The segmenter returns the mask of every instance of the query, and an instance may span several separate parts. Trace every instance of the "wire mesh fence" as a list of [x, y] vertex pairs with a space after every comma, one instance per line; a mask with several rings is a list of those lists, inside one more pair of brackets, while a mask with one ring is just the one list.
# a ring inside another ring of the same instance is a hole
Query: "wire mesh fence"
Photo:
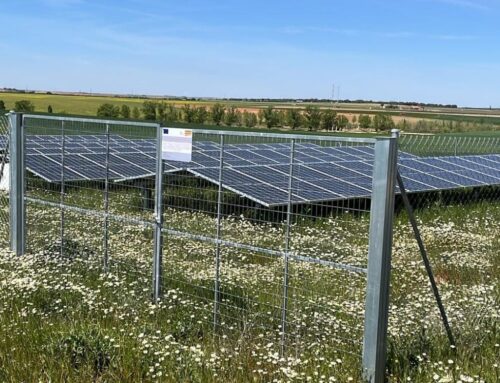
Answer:
[[[492, 345], [484, 334], [494, 332], [498, 322], [498, 297], [495, 292], [498, 281], [498, 256], [500, 249], [498, 226], [500, 219], [500, 135], [493, 133], [488, 136], [418, 135], [402, 135], [398, 141], [400, 151], [418, 156], [413, 165], [415, 171], [425, 173], [427, 178], [440, 177], [441, 189], [408, 194], [422, 241], [430, 264], [435, 285], [439, 291], [457, 348], [475, 347], [474, 354], [479, 355]], [[440, 347], [433, 346], [433, 353], [444, 352], [450, 345], [442, 315], [439, 311], [430, 280], [401, 196], [397, 194], [394, 240], [390, 325], [389, 372], [399, 377], [407, 367], [424, 365], [429, 359], [430, 345], [444, 345]], [[400, 160], [399, 169], [402, 174], [409, 171], [404, 162]], [[453, 351], [447, 359], [454, 360]], [[481, 347], [475, 343], [481, 337]], [[442, 375], [453, 373], [443, 370]]]
[[[447, 135], [402, 135], [398, 142], [400, 150], [418, 156], [417, 160], [420, 172], [440, 176], [439, 171], [444, 169], [449, 172], [439, 190], [416, 194], [410, 197], [415, 208], [442, 205], [464, 204], [492, 201], [498, 201], [500, 197], [500, 175], [498, 165], [498, 159], [500, 155], [500, 135], [494, 134], [482, 136], [465, 135], [461, 136]], [[404, 162], [399, 168], [404, 168]]]
[[[38, 117], [24, 117], [24, 126], [26, 153], [27, 250], [32, 253], [58, 254], [62, 257], [93, 257], [105, 271], [125, 270], [143, 283], [149, 282], [151, 272], [150, 227], [153, 218], [149, 199], [155, 184], [151, 180], [151, 170], [140, 163], [147, 157], [154, 163], [156, 147], [147, 144], [140, 158], [133, 158], [141, 146], [156, 135], [156, 126], [151, 124], [129, 124], [94, 120], [42, 118]], [[145, 176], [142, 180], [120, 180], [131, 171]], [[141, 289], [148, 295], [151, 288], [142, 285]]]
[[[324, 186], [334, 179], [321, 171], [322, 161], [306, 154], [321, 156], [325, 148], [334, 148], [340, 153], [354, 152], [363, 156], [363, 150], [373, 150], [373, 144], [341, 142], [329, 139], [299, 139], [203, 132], [194, 134], [195, 143], [212, 146], [213, 166], [190, 173], [167, 175], [164, 179], [164, 288], [167, 295], [174, 295], [195, 305], [198, 309], [186, 325], [193, 331], [203, 333], [214, 330], [221, 347], [238, 344], [241, 352], [250, 354], [257, 349], [279, 359], [285, 355], [303, 358], [321, 356], [333, 360], [345, 360], [344, 367], [359, 372], [363, 334], [370, 205], [365, 197], [349, 201], [333, 197], [336, 192]], [[336, 189], [342, 184], [344, 194], [356, 187], [338, 180]], [[264, 158], [271, 153], [274, 162]]]
[[[328, 376], [352, 374], [377, 365], [377, 371], [364, 376], [375, 382], [383, 380], [383, 356], [373, 356], [384, 342], [384, 311], [388, 306], [389, 253], [392, 235], [392, 214], [396, 212], [391, 301], [389, 375], [399, 368], [394, 361], [408, 359], [396, 353], [394, 344], [407, 344], [412, 351], [434, 330], [440, 334], [441, 322], [416, 245], [401, 194], [389, 167], [391, 155], [377, 155], [377, 146], [385, 140], [373, 139], [205, 131], [194, 130], [192, 162], [161, 161], [161, 129], [157, 124], [27, 115], [23, 116], [24, 145], [27, 252], [69, 260], [86, 258], [111, 279], [116, 272], [133, 282], [127, 293], [144, 301], [153, 298], [158, 310], [163, 310], [175, 342], [201, 341], [212, 350], [234, 350], [234, 354], [264, 372], [284, 365], [291, 368], [305, 360], [322, 360], [321, 373]], [[500, 248], [495, 222], [499, 222], [500, 146], [499, 137], [403, 136], [399, 140], [398, 166], [421, 232], [453, 329], [463, 317], [477, 318], [464, 308], [463, 302], [479, 298], [476, 291], [462, 286], [485, 286], [496, 267], [491, 254]], [[481, 320], [494, 318], [494, 302], [487, 298], [475, 307]], [[0, 193], [1, 225], [8, 225], [8, 196]], [[7, 162], [7, 140], [1, 141], [3, 170]], [[7, 120], [0, 118], [0, 137], [8, 135]], [[483, 277], [474, 266], [488, 270]]]
[[1, 114], [0, 117], [0, 246], [5, 247], [9, 247], [9, 194], [9, 170], [8, 159], [9, 137], [10, 132], [8, 116]]
[[[158, 174], [158, 125], [26, 115], [22, 118], [25, 140], [27, 235], [27, 251], [52, 256], [93, 259], [104, 271], [125, 273], [138, 282], [136, 294], [161, 298], [155, 304], [171, 310], [170, 321], [178, 321], [180, 338], [209, 336], [216, 348], [238, 348], [240, 354], [253, 358], [257, 350], [271, 361], [323, 357], [334, 361], [328, 368], [361, 372], [369, 245], [371, 188], [375, 140], [196, 131], [193, 138], [193, 161], [189, 164], [159, 162], [162, 168]], [[164, 255], [155, 263], [159, 244]]]

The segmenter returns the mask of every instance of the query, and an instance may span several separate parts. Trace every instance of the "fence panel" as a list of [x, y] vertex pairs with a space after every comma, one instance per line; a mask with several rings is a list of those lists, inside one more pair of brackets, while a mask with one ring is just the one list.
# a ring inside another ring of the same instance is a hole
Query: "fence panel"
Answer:
[[[396, 208], [389, 334], [390, 373], [402, 379], [419, 380], [417, 371], [410, 373], [415, 365], [437, 365], [440, 360], [457, 360], [467, 353], [479, 338], [480, 345], [475, 348], [474, 355], [486, 355], [498, 342], [483, 334], [494, 334], [498, 327], [498, 255], [500, 251], [499, 227], [500, 219], [500, 136], [495, 131], [485, 135], [401, 135], [398, 141], [400, 153], [409, 153], [417, 156], [415, 170], [424, 170], [428, 174], [436, 174], [436, 166], [444, 168], [451, 172], [441, 177], [449, 188], [408, 194], [437, 285], [457, 344], [455, 349], [451, 348], [421, 255], [400, 196], [396, 196]], [[475, 379], [487, 381], [495, 374], [485, 357], [485, 362], [476, 361], [473, 367], [464, 367], [463, 376], [478, 375]], [[400, 159], [399, 168], [402, 175], [409, 170]], [[447, 380], [451, 372], [437, 372]], [[433, 348], [434, 355], [429, 355], [429, 347]], [[410, 190], [414, 185], [404, 182]]]
[[[151, 273], [153, 208], [154, 182], [154, 163], [156, 156], [155, 138], [157, 125], [98, 120], [26, 115], [24, 119], [26, 153], [27, 245], [28, 251], [34, 253], [57, 254], [63, 258], [92, 257], [103, 270], [130, 274], [130, 278], [136, 278], [139, 285], [149, 282]], [[150, 287], [138, 286], [141, 293], [149, 297]], [[137, 179], [129, 179], [130, 174], [142, 175]]]
[[9, 172], [8, 155], [10, 133], [9, 124], [9, 120], [7, 115], [0, 115], [0, 246], [7, 248], [10, 242], [9, 238], [10, 228], [9, 224], [10, 220], [9, 215], [9, 190], [10, 182], [9, 180], [10, 176]]
[[[375, 140], [346, 140], [314, 137], [194, 131], [194, 157], [209, 156], [211, 166], [182, 173], [170, 174], [164, 176], [163, 277], [166, 306], [181, 301], [184, 305], [176, 307], [173, 317], [182, 316], [187, 304], [192, 311], [184, 324], [188, 333], [215, 334], [218, 347], [234, 349], [237, 344], [238, 354], [267, 365], [274, 360], [282, 368], [303, 359], [316, 360], [325, 374], [333, 376], [361, 371], [361, 355], [363, 339], [370, 210], [372, 160]], [[299, 371], [305, 367], [298, 365], [291, 370]], [[322, 359], [331, 361], [328, 366]]]
[[[374, 265], [379, 274], [388, 272], [386, 239], [391, 235], [389, 222], [378, 232], [370, 225], [374, 164], [391, 162], [388, 152], [375, 159], [376, 139], [225, 132], [194, 130], [193, 160], [189, 163], [160, 161], [162, 132], [158, 125], [74, 118], [24, 115], [26, 155], [27, 250], [33, 253], [70, 259], [89, 258], [108, 275], [118, 273], [135, 282], [134, 296], [152, 298], [174, 328], [174, 338], [188, 347], [193, 340], [199, 339], [209, 351], [232, 350], [237, 364], [249, 359], [256, 368], [248, 373], [264, 379], [320, 371], [322, 375], [361, 378], [363, 341], [367, 339], [366, 305], [374, 299], [367, 297], [369, 248], [382, 249]], [[379, 345], [373, 352], [383, 349], [385, 329], [383, 314], [388, 300], [382, 297], [379, 305], [372, 307]], [[377, 187], [391, 192], [381, 197], [390, 205], [392, 198], [392, 175], [387, 174], [375, 181]], [[369, 367], [371, 381], [378, 382], [373, 370], [383, 376], [383, 360]], [[370, 292], [386, 294], [388, 287], [380, 277]]]

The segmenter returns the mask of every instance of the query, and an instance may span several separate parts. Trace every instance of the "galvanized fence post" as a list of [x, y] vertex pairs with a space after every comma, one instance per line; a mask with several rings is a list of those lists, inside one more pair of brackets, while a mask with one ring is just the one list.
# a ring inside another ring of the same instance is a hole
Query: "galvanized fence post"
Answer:
[[282, 357], [286, 351], [286, 328], [288, 304], [289, 270], [289, 258], [290, 240], [292, 205], [291, 203], [292, 199], [294, 155], [295, 149], [295, 140], [292, 138], [290, 145], [289, 165], [288, 182], [287, 210], [286, 221], [285, 244], [283, 287], [281, 322], [281, 342], [280, 353]]
[[213, 312], [214, 330], [217, 329], [219, 322], [220, 291], [220, 251], [221, 229], [222, 207], [222, 195], [223, 191], [222, 187], [223, 177], [224, 153], [224, 135], [221, 133], [220, 138], [219, 169], [218, 182], [217, 215], [216, 240], [217, 238], [215, 257], [215, 269], [214, 292], [214, 307]]
[[106, 146], [105, 169], [104, 197], [104, 233], [103, 248], [104, 246], [103, 266], [104, 272], [108, 272], [109, 268], [109, 253], [108, 249], [109, 235], [109, 173], [110, 151], [110, 139], [109, 124], [106, 124], [106, 128], [105, 132], [106, 138]]
[[163, 245], [162, 233], [163, 219], [163, 211], [162, 207], [163, 203], [163, 171], [162, 148], [162, 142], [163, 130], [159, 125], [157, 126], [156, 149], [156, 166], [155, 189], [155, 220], [154, 243], [153, 266], [153, 300], [155, 303], [161, 298], [162, 282], [162, 267]]
[[386, 358], [390, 275], [394, 208], [397, 155], [397, 138], [378, 138], [375, 144], [375, 157], [372, 182], [373, 188], [371, 202], [367, 286], [367, 290], [365, 310], [365, 319], [362, 362], [364, 379], [370, 383], [380, 383], [384, 382]]
[[63, 256], [64, 252], [65, 220], [65, 170], [64, 172], [65, 166], [65, 148], [66, 144], [65, 139], [65, 132], [64, 128], [65, 122], [64, 119], [61, 123], [61, 174], [60, 197], [60, 255]]
[[10, 218], [10, 246], [12, 251], [17, 255], [23, 255], [25, 252], [25, 237], [26, 233], [25, 220], [25, 203], [24, 199], [25, 185], [24, 154], [24, 133], [23, 114], [12, 112], [9, 114], [10, 132], [10, 196], [9, 200]]

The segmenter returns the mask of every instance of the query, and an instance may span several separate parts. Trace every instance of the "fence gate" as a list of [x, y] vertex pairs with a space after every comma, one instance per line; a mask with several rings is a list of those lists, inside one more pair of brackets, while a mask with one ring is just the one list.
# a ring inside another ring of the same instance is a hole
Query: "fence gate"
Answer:
[[162, 161], [161, 152], [164, 130], [157, 124], [13, 114], [10, 121], [15, 128], [11, 144], [11, 166], [18, 170], [11, 186], [11, 208], [16, 224], [11, 230], [16, 253], [54, 253], [64, 257], [94, 257], [105, 272], [118, 268], [127, 271], [156, 301], [161, 300], [175, 318], [182, 318], [179, 329], [180, 337], [196, 336], [211, 340], [215, 350], [231, 349], [255, 361], [255, 365], [282, 366], [276, 373], [299, 374], [301, 361], [310, 360], [324, 373], [382, 382], [384, 376], [395, 172], [397, 152], [395, 138], [356, 138], [194, 130], [192, 162]]
[[[162, 203], [156, 213], [163, 239], [157, 246], [156, 284], [167, 300], [178, 299], [185, 304], [177, 307], [180, 316], [190, 306], [184, 331], [191, 333], [214, 334], [221, 348], [238, 347], [238, 353], [255, 355], [255, 350], [263, 350], [269, 361], [305, 360], [325, 361], [334, 370], [363, 375], [369, 382], [382, 382], [385, 369], [385, 352], [396, 155], [395, 139], [374, 139], [194, 130], [193, 166], [188, 171], [167, 173], [158, 189]], [[163, 255], [157, 248], [162, 244]]]

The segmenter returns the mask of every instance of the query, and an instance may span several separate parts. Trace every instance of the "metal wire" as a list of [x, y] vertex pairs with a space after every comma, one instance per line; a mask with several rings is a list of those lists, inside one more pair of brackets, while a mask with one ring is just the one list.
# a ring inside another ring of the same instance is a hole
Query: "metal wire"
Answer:
[[[60, 247], [60, 256], [98, 257], [105, 271], [122, 270], [136, 276], [143, 285], [144, 296], [163, 290], [164, 294], [175, 291], [196, 303], [195, 318], [214, 333], [214, 342], [222, 342], [228, 335], [234, 342], [243, 340], [249, 345], [267, 340], [280, 355], [314, 356], [326, 349], [333, 350], [361, 366], [361, 351], [365, 322], [372, 180], [375, 139], [336, 137], [241, 133], [203, 130], [193, 132], [194, 159], [204, 158], [206, 166], [202, 169], [193, 165], [165, 164], [165, 171], [151, 170], [147, 162], [157, 160], [158, 126], [154, 124], [63, 118], [28, 115], [24, 117], [27, 141], [27, 155], [39, 155], [35, 143], [54, 138], [62, 144], [54, 149], [58, 158], [60, 178], [55, 181], [27, 169], [28, 251], [49, 253]], [[400, 141], [401, 156], [451, 156], [499, 153], [498, 138], [403, 137]], [[419, 206], [450, 195], [465, 201], [479, 195], [498, 201], [498, 188], [493, 185], [471, 191], [466, 189], [408, 195]], [[146, 153], [131, 150], [121, 157], [126, 146], [131, 144], [154, 148]], [[143, 176], [135, 178], [126, 173], [132, 167], [144, 172]], [[162, 249], [163, 256], [153, 268], [152, 258]], [[78, 174], [97, 174], [87, 179], [77, 179]], [[115, 172], [122, 166], [121, 179]], [[396, 211], [402, 207], [397, 198]]]
[[9, 141], [9, 136], [10, 134], [8, 117], [4, 115], [0, 115], [0, 244], [4, 247], [8, 247], [10, 242], [9, 237], [9, 224], [10, 220], [9, 215], [9, 198], [8, 194], [9, 188], [9, 168], [8, 163]]

